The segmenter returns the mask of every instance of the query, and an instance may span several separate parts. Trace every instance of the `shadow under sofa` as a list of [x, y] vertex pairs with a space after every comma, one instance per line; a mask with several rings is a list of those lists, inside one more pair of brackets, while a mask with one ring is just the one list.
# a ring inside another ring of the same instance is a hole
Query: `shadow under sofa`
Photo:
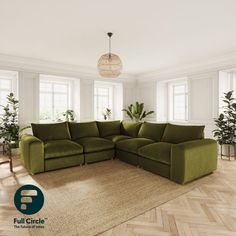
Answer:
[[217, 167], [217, 148], [216, 141], [211, 139], [204, 139], [204, 126], [185, 126], [181, 125], [150, 123], [146, 122], [114, 121], [94, 121], [90, 122], [68, 122], [49, 124], [32, 124], [33, 135], [24, 135], [21, 139], [20, 145], [21, 155], [25, 168], [32, 174], [73, 166], [116, 158], [126, 162], [135, 166], [139, 166], [146, 170], [168, 178], [178, 183], [183, 184], [213, 172]]

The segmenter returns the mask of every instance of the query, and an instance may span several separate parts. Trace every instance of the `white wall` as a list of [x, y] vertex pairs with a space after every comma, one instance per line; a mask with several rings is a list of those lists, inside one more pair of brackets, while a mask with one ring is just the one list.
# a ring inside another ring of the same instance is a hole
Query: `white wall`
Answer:
[[19, 121], [21, 125], [27, 125], [33, 122], [38, 122], [39, 116], [39, 109], [38, 111], [39, 103], [39, 74], [37, 73], [23, 72], [19, 72], [18, 84], [19, 100]]
[[[123, 98], [120, 102], [123, 104], [123, 108], [127, 108], [127, 106], [136, 101], [144, 102], [145, 106], [145, 110], [153, 110], [156, 112], [145, 120], [163, 122], [168, 121], [168, 97], [167, 93], [168, 89], [168, 81], [184, 77], [188, 78], [189, 92], [189, 119], [188, 123], [193, 124], [202, 124], [206, 125], [205, 133], [206, 137], [212, 137], [212, 131], [214, 128], [214, 123], [213, 119], [217, 117], [219, 104], [218, 103], [218, 87], [219, 81], [218, 79], [219, 71], [236, 67], [235, 59], [229, 61], [225, 60], [215, 63], [214, 66], [206, 64], [194, 67], [192, 66], [179, 68], [171, 71], [171, 68], [165, 72], [151, 74], [147, 74], [142, 76], [130, 77], [126, 76], [116, 79], [103, 79], [97, 76], [97, 72], [89, 73], [74, 66], [64, 65], [35, 60], [29, 61], [22, 58], [0, 57], [0, 69], [19, 71], [19, 82], [20, 118], [21, 124], [27, 124], [31, 122], [37, 122], [39, 117], [38, 110], [39, 103], [38, 99], [39, 95], [39, 74], [48, 74], [67, 77], [78, 78], [78, 80], [74, 85], [74, 106], [81, 121], [90, 120], [94, 120], [93, 97], [95, 80], [115, 82], [123, 84]], [[124, 114], [124, 119], [129, 119], [125, 113]]]
[[[19, 71], [18, 76], [18, 88], [19, 108], [19, 121], [20, 125], [24, 126], [34, 122], [39, 122], [39, 89], [40, 73], [24, 71]], [[94, 120], [94, 78], [71, 78], [72, 84], [72, 106], [71, 108], [75, 111], [77, 120], [84, 121]], [[113, 83], [113, 80], [106, 80], [108, 81], [115, 86], [114, 93], [114, 97], [124, 96], [114, 100], [114, 114], [116, 119], [123, 119], [123, 114], [120, 110], [126, 107], [126, 105], [134, 102], [136, 93], [135, 82], [128, 82], [124, 81]], [[56, 76], [60, 76], [59, 72]]]
[[81, 79], [80, 82], [80, 121], [86, 121], [93, 120], [94, 118], [94, 99], [93, 101], [94, 95], [94, 81], [89, 79]]
[[173, 81], [177, 78], [187, 77], [189, 93], [188, 91], [188, 116], [189, 118], [187, 124], [205, 125], [205, 137], [212, 137], [212, 131], [214, 128], [214, 118], [216, 118], [218, 114], [218, 73], [216, 70], [215, 72], [190, 74], [186, 76], [186, 74], [175, 76], [169, 78], [159, 79], [159, 78], [152, 80], [143, 82], [143, 80], [139, 81], [137, 85], [138, 96], [138, 100], [144, 102], [147, 110], [154, 110], [156, 115], [152, 117], [151, 116], [145, 119], [151, 121], [164, 122], [168, 122], [168, 82]]
[[[128, 81], [128, 80], [123, 83], [123, 108], [126, 108], [131, 104], [135, 102], [137, 97], [136, 94], [136, 82], [135, 82]], [[123, 118], [125, 119], [129, 119], [129, 118], [125, 112], [123, 114]]]
[[155, 81], [151, 81], [148, 83], [147, 83], [144, 81], [137, 83], [137, 101], [139, 102], [143, 102], [144, 104], [144, 110], [149, 111], [155, 111], [155, 113], [150, 115], [146, 118], [144, 120], [152, 121], [156, 121], [157, 111], [156, 109], [157, 105], [157, 101], [156, 97], [157, 97], [156, 83]]
[[[21, 125], [26, 125], [32, 122], [39, 122], [39, 79], [40, 73], [23, 72], [19, 72], [19, 86], [18, 84], [20, 106], [19, 119]], [[94, 79], [83, 78], [85, 79], [74, 79], [72, 87], [73, 94], [72, 99], [72, 108], [76, 114], [77, 120], [84, 121], [94, 120]], [[127, 87], [127, 83], [114, 83], [118, 86], [113, 91], [121, 96], [123, 91], [122, 84], [124, 84], [124, 98], [116, 99], [114, 102], [114, 108], [119, 106], [119, 110], [114, 110], [115, 115], [116, 119], [122, 119], [122, 112], [120, 112], [124, 105], [123, 103], [128, 104], [134, 102], [135, 91], [135, 87], [129, 83]]]

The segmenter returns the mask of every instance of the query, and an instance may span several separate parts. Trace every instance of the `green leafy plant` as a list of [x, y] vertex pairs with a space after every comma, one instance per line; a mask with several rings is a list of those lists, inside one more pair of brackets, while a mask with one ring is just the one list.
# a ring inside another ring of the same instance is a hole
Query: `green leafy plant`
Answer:
[[73, 110], [69, 109], [67, 110], [63, 113], [62, 114], [66, 121], [74, 121], [75, 119], [75, 114]]
[[1, 138], [6, 142], [12, 143], [15, 142], [17, 147], [20, 138], [20, 134], [26, 129], [31, 127], [29, 126], [21, 128], [20, 127], [18, 123], [18, 117], [19, 101], [15, 98], [13, 93], [10, 93], [7, 97], [7, 105], [5, 106], [1, 106], [3, 109], [3, 113], [0, 117], [0, 138]]
[[214, 138], [215, 136], [219, 144], [235, 144], [236, 142], [236, 107], [235, 98], [233, 98], [233, 91], [230, 91], [224, 94], [223, 100], [222, 100], [225, 104], [223, 107], [223, 112], [219, 114], [218, 118], [214, 120], [217, 127], [217, 129], [213, 130]]
[[102, 114], [104, 118], [104, 120], [109, 120], [110, 119], [112, 114], [111, 109], [107, 108], [106, 108], [104, 112], [102, 112]]
[[128, 109], [124, 109], [121, 111], [125, 111], [127, 114], [131, 119], [131, 120], [140, 121], [144, 118], [153, 113], [155, 112], [153, 111], [148, 111], [150, 112], [144, 111], [144, 103], [135, 102], [137, 103], [133, 104], [130, 104], [128, 107]]

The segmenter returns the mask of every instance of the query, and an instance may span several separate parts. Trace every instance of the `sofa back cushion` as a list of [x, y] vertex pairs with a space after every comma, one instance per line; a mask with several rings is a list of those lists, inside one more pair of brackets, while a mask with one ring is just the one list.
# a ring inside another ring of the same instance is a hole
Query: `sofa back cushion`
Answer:
[[68, 123], [66, 122], [63, 122], [61, 123], [40, 124], [31, 123], [33, 124], [31, 124], [33, 135], [43, 141], [52, 140], [60, 140], [71, 139], [69, 130]]
[[144, 122], [141, 126], [140, 131], [139, 129], [138, 137], [151, 139], [155, 141], [161, 141], [166, 125], [166, 123], [152, 123]]
[[133, 137], [137, 137], [138, 135], [139, 130], [142, 123], [140, 122], [126, 121], [122, 121], [121, 126], [121, 134]]
[[120, 133], [120, 121], [118, 120], [116, 121], [107, 121], [101, 122], [103, 121], [97, 121], [97, 125], [99, 130], [100, 136], [100, 137], [104, 137], [114, 135], [119, 135]]
[[73, 140], [85, 137], [99, 137], [99, 132], [96, 121], [91, 121], [93, 122], [79, 122], [81, 123], [73, 122], [69, 122], [69, 128], [72, 140]]
[[167, 124], [162, 139], [163, 142], [178, 143], [194, 140], [200, 139], [204, 138], [204, 130], [205, 126], [191, 126], [179, 125]]

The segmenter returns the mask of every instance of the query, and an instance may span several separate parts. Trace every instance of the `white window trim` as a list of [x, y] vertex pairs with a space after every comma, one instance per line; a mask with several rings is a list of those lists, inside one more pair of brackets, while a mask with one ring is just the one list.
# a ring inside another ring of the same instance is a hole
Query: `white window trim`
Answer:
[[[220, 71], [219, 72], [219, 76], [218, 81], [219, 85], [218, 90], [218, 114], [222, 113], [224, 109], [223, 110], [224, 102], [222, 102], [222, 97], [224, 97], [224, 93], [225, 93], [232, 90], [234, 91], [233, 95], [235, 98], [236, 94], [236, 69], [230, 69], [232, 70]], [[225, 86], [226, 84], [226, 87], [221, 88], [222, 82], [222, 80]], [[223, 72], [223, 78], [221, 78], [221, 72]]]
[[[109, 107], [112, 110], [111, 119], [115, 118], [114, 117], [113, 111], [114, 103], [114, 90], [112, 85], [98, 82], [95, 82], [94, 85], [94, 99], [95, 101], [95, 96], [97, 96], [97, 101], [98, 99], [98, 95], [95, 94], [95, 89], [98, 88], [102, 88], [109, 89], [108, 99]], [[99, 120], [98, 112], [98, 108], [94, 102], [94, 119]], [[95, 111], [96, 109], [96, 113]]]
[[[15, 71], [0, 70], [0, 80], [3, 79], [1, 80], [6, 80], [10, 81], [10, 89], [6, 89], [0, 88], [0, 95], [1, 93], [2, 92], [8, 92], [8, 94], [13, 93], [16, 99], [18, 99], [18, 77], [19, 73]], [[3, 104], [1, 103], [0, 103], [1, 106]]]
[[[172, 122], [183, 123], [189, 122], [188, 121], [188, 84], [187, 79], [180, 79], [182, 80], [177, 80], [174, 82], [169, 82], [168, 85], [168, 100], [167, 105], [168, 103], [168, 121]], [[179, 85], [184, 85], [185, 87], [185, 118], [184, 120], [180, 119], [175, 119], [174, 116], [174, 87], [177, 86], [181, 86]]]
[[[67, 100], [67, 105], [68, 109], [73, 109], [74, 105], [74, 101], [73, 96], [74, 92], [73, 87], [74, 78], [70, 78], [59, 76], [50, 75], [40, 74], [39, 85], [39, 98], [41, 93], [40, 88], [40, 83], [42, 82], [46, 83], [65, 84], [67, 85], [67, 95], [68, 93]], [[40, 122], [44, 123], [49, 121], [52, 122], [56, 122], [54, 115], [55, 114], [52, 114], [53, 120], [46, 120], [44, 121], [39, 119], [39, 123]], [[53, 107], [52, 112], [54, 112], [54, 101], [52, 101], [52, 105]], [[39, 100], [39, 116], [40, 118], [40, 98]], [[55, 93], [52, 91], [53, 97], [52, 95], [52, 100], [54, 100], [53, 98]], [[51, 94], [51, 92], [41, 92], [47, 94]], [[60, 94], [58, 91], [56, 94]], [[66, 93], [61, 93], [61, 94], [65, 94]], [[54, 86], [53, 87], [54, 89]]]
[[[18, 98], [18, 79], [19, 73], [16, 71], [0, 70], [0, 79], [6, 79], [11, 81], [11, 92], [14, 93], [15, 97]], [[6, 90], [4, 91], [8, 91], [10, 90]], [[2, 91], [4, 90], [2, 89], [1, 89]]]

